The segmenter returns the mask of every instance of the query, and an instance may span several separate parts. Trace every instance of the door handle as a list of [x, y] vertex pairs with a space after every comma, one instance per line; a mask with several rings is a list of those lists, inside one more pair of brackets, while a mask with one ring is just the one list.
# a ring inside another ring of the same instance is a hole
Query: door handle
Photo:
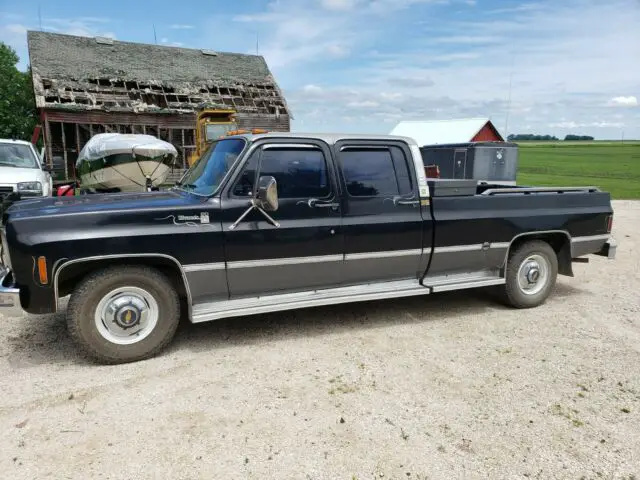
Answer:
[[412, 201], [406, 200], [398, 200], [398, 201], [394, 203], [397, 205], [406, 205], [417, 206], [420, 202], [417, 200], [410, 200]]
[[315, 198], [311, 198], [306, 202], [310, 208], [330, 208], [334, 209], [339, 208], [340, 204], [336, 202], [324, 202], [320, 200]]
[[420, 201], [416, 199], [412, 199], [411, 197], [407, 198], [406, 197], [404, 198], [400, 196], [396, 196], [392, 198], [386, 198], [385, 201], [389, 200], [393, 202], [394, 206], [402, 205], [405, 206], [415, 206], [419, 205]]

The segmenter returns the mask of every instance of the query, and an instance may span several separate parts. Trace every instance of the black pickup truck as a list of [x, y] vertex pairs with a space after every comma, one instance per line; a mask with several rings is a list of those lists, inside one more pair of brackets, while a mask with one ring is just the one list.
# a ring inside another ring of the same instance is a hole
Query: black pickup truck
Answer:
[[37, 314], [56, 312], [60, 298], [71, 295], [67, 310], [69, 331], [83, 349], [102, 363], [118, 363], [138, 360], [156, 354], [171, 341], [182, 313], [194, 322], [313, 306], [429, 294], [437, 292], [498, 285], [506, 302], [517, 309], [542, 305], [554, 287], [557, 274], [572, 276], [572, 261], [585, 261], [588, 253], [614, 258], [616, 245], [610, 234], [613, 215], [609, 194], [593, 187], [565, 188], [500, 187], [468, 181], [427, 180], [418, 147], [412, 139], [391, 136], [319, 135], [271, 133], [232, 135], [214, 143], [170, 191], [79, 196], [17, 201], [2, 214], [3, 265], [0, 269], [0, 312], [6, 317], [27, 312]]

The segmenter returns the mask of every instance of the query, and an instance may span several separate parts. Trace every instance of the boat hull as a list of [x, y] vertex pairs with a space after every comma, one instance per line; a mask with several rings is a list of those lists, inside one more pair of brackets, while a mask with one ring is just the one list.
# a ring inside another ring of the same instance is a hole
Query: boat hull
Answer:
[[104, 190], [118, 190], [122, 192], [128, 192], [145, 191], [148, 175], [151, 179], [152, 187], [158, 187], [164, 183], [171, 170], [170, 165], [154, 160], [142, 160], [138, 161], [132, 160], [131, 162], [106, 165], [104, 167], [80, 174], [80, 179], [81, 187], [85, 189]]

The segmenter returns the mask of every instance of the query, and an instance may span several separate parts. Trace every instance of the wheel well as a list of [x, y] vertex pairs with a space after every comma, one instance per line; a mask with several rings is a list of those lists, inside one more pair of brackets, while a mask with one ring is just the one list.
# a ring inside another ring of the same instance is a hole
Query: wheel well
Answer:
[[513, 240], [509, 247], [507, 254], [507, 258], [513, 250], [517, 248], [521, 245], [529, 241], [536, 240], [540, 240], [549, 244], [556, 253], [558, 261], [558, 273], [562, 275], [573, 277], [572, 264], [571, 243], [568, 234], [561, 232], [547, 232], [545, 233], [533, 233], [520, 236]]
[[60, 266], [54, 278], [57, 286], [58, 299], [71, 294], [80, 281], [94, 271], [108, 267], [129, 265], [141, 265], [155, 268], [167, 276], [174, 286], [181, 299], [187, 299], [187, 291], [184, 278], [179, 267], [173, 260], [163, 257], [124, 257], [120, 258], [93, 259]]

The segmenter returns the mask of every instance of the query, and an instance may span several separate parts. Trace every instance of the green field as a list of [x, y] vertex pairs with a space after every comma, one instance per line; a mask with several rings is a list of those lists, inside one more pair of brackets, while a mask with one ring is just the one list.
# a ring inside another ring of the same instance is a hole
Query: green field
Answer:
[[517, 181], [519, 185], [552, 186], [596, 186], [611, 193], [613, 199], [640, 199], [640, 142], [594, 142], [519, 142], [519, 161]]

